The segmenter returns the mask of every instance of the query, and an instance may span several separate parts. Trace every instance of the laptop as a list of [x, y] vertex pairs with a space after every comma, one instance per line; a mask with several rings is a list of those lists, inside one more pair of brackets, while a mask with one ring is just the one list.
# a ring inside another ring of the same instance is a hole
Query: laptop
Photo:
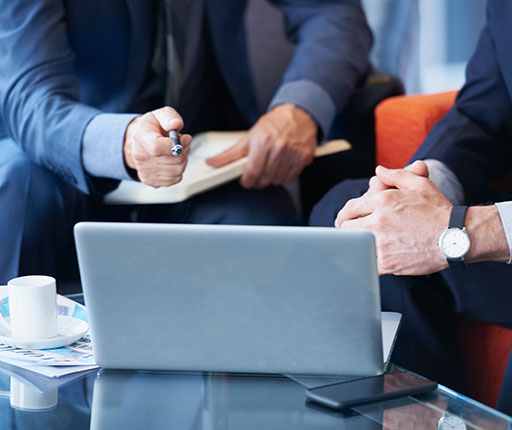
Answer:
[[76, 225], [74, 231], [81, 278], [96, 362], [104, 368], [125, 369], [305, 374], [310, 375], [375, 375], [383, 372], [401, 318], [392, 315], [393, 325], [383, 354], [383, 338], [374, 236], [367, 232], [343, 231], [327, 228], [82, 222]]

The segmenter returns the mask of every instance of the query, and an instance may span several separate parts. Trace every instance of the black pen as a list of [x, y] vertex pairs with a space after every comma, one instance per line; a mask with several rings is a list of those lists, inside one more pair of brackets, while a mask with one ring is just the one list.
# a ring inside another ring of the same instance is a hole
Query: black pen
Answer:
[[169, 132], [169, 136], [172, 141], [172, 154], [173, 156], [177, 156], [181, 154], [183, 150], [183, 146], [180, 143], [179, 134], [176, 130], [172, 130]]

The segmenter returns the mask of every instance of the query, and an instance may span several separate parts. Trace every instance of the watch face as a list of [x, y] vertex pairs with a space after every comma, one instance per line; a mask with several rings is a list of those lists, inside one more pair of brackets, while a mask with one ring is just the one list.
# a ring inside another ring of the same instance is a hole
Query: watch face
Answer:
[[455, 416], [451, 416], [449, 415], [441, 418], [438, 423], [438, 430], [466, 430], [467, 428], [465, 422], [461, 419]]
[[465, 231], [461, 229], [455, 228], [448, 228], [443, 234], [440, 239], [440, 243], [439, 245], [442, 251], [446, 258], [456, 259], [464, 256], [468, 251], [470, 246], [470, 242], [469, 237]]

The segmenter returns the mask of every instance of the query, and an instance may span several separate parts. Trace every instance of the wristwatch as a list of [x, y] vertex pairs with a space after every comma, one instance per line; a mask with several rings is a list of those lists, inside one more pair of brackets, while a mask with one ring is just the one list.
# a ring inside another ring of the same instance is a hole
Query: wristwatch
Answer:
[[438, 430], [467, 430], [466, 422], [457, 416], [449, 414], [445, 412], [438, 422]]
[[465, 267], [464, 258], [470, 248], [470, 239], [466, 231], [465, 225], [465, 218], [468, 207], [466, 206], [454, 206], [451, 211], [448, 227], [445, 230], [441, 235], [439, 239], [439, 248], [446, 259], [450, 267]]

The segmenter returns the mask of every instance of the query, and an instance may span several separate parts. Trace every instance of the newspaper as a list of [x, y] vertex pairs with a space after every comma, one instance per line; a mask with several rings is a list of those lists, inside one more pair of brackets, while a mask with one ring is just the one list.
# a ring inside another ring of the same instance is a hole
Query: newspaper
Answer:
[[[49, 377], [58, 377], [97, 368], [93, 354], [91, 340], [88, 334], [74, 343], [65, 347], [41, 350], [32, 350], [13, 347], [0, 342], [0, 361], [10, 365], [20, 367], [43, 375]], [[70, 299], [57, 294], [57, 311], [58, 315], [69, 316], [88, 322], [86, 310], [84, 306]], [[8, 298], [5, 291], [0, 290], [0, 313], [5, 317], [9, 316]]]
[[[14, 378], [26, 385], [29, 388], [39, 393], [44, 393], [58, 389], [78, 379], [82, 378], [87, 374], [96, 372], [96, 367], [90, 369], [80, 368], [80, 372], [63, 375], [59, 377], [47, 377], [44, 374], [36, 373], [30, 368], [29, 370], [16, 366], [11, 365], [0, 359], [0, 378], [3, 375]], [[49, 369], [49, 366], [44, 366], [43, 369]]]

